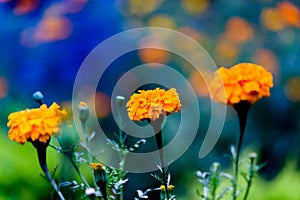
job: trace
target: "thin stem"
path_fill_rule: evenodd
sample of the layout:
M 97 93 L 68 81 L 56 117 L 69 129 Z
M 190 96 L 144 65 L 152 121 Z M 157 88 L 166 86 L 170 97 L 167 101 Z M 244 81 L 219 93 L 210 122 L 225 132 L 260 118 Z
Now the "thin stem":
M 165 187 L 166 195 L 167 200 L 169 200 L 169 195 L 167 179 L 167 174 L 166 169 L 164 165 L 163 147 L 162 136 L 162 130 L 161 126 L 164 119 L 165 118 L 161 115 L 158 119 L 154 120 L 151 124 L 154 130 L 155 134 L 156 141 L 159 153 L 161 166 L 162 169 L 163 183 Z
M 122 103 L 118 103 L 118 114 L 119 132 L 119 142 L 121 146 L 121 151 L 119 153 L 120 162 L 119 165 L 119 170 L 122 174 L 121 176 L 119 173 L 119 179 L 123 179 L 124 177 L 124 172 L 125 161 L 126 159 L 127 153 L 125 145 L 126 135 L 123 135 L 123 121 L 121 113 L 121 107 Z M 124 196 L 123 195 L 123 188 L 124 187 L 120 188 L 120 200 L 123 200 Z
M 90 188 L 90 186 L 87 181 L 86 181 L 84 177 L 81 173 L 78 167 L 74 161 L 73 159 L 68 157 L 75 170 L 81 179 L 88 188 Z
M 233 190 L 233 200 L 236 200 L 237 195 L 237 191 L 238 173 L 240 152 L 243 139 L 246 126 L 248 112 L 251 105 L 248 101 L 242 101 L 234 105 L 235 110 L 236 110 L 238 115 L 240 128 L 240 132 L 236 145 L 236 155 L 234 159 L 235 163 L 234 167 L 234 171 Z
M 72 157 L 72 154 L 68 153 L 67 155 L 65 152 L 62 152 L 63 154 L 64 155 L 69 159 L 76 172 L 79 176 L 83 182 L 86 186 L 87 187 L 89 188 L 90 187 L 88 183 L 85 179 L 83 175 L 81 173 L 78 167 Z M 62 149 L 63 149 L 63 147 L 61 142 L 59 138 L 57 136 L 57 140 Z M 50 144 L 49 146 L 55 149 L 56 150 L 57 150 L 59 149 L 55 146 Z
M 248 196 L 250 190 L 251 184 L 252 186 L 252 181 L 253 175 L 250 175 L 249 179 L 247 181 L 247 186 L 245 194 L 243 200 L 246 200 Z
M 93 159 L 89 149 L 89 138 L 87 134 L 87 127 L 86 122 L 85 120 L 81 120 L 81 125 L 83 134 L 85 138 L 86 146 L 87 153 L 88 157 L 88 162 L 91 163 L 93 162 Z M 96 181 L 94 175 L 93 178 L 93 182 L 95 187 L 98 192 L 102 192 L 98 190 Z M 77 167 L 75 163 L 74 164 L 73 166 L 76 166 L 75 169 L 77 168 L 78 170 L 78 174 L 79 172 L 80 176 L 82 176 Z M 92 174 L 93 173 L 93 169 L 91 169 Z M 73 160 L 72 162 L 74 162 Z
M 36 149 L 37 151 L 39 163 L 41 168 L 45 174 L 46 178 L 47 178 L 51 185 L 58 195 L 60 199 L 61 200 L 65 200 L 64 196 L 62 194 L 57 186 L 57 185 L 54 180 L 51 176 L 48 169 L 46 162 L 46 151 L 48 144 L 49 143 L 44 143 L 37 141 L 33 141 L 32 143 Z
M 81 125 L 83 134 L 85 139 L 86 144 L 86 148 L 89 149 L 89 137 L 88 137 L 86 129 L 87 129 L 86 122 L 87 121 L 82 122 L 84 121 L 81 121 Z M 90 163 L 92 162 L 92 157 L 89 150 L 87 152 L 89 164 Z
M 256 159 L 256 154 L 253 155 L 255 156 L 251 156 L 250 159 L 249 175 L 249 178 L 247 180 L 247 186 L 245 194 L 243 200 L 246 200 L 248 196 L 252 183 L 253 178 L 256 172 L 257 172 L 255 168 L 256 168 L 256 164 L 255 157 Z

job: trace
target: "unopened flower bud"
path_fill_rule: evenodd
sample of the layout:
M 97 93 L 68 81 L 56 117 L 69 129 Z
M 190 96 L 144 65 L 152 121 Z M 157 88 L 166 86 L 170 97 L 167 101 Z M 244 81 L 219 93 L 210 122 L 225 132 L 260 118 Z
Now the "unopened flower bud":
M 108 179 L 107 172 L 106 174 L 105 166 L 103 164 L 99 163 L 90 163 L 91 168 L 92 166 L 95 181 L 97 185 L 100 189 L 101 192 L 103 196 L 106 196 L 106 186 Z
M 44 98 L 42 93 L 40 91 L 36 91 L 33 95 L 34 96 L 32 96 L 34 100 L 40 104 L 42 104 L 43 100 L 43 98 Z
M 84 124 L 86 122 L 89 116 L 89 110 L 88 105 L 84 102 L 80 102 L 78 106 L 78 110 L 79 118 Z
M 175 186 L 173 185 L 168 185 L 168 191 L 172 192 L 174 190 Z M 161 191 L 165 192 L 166 190 L 164 185 L 161 185 L 160 187 Z
M 125 97 L 123 96 L 118 96 L 120 95 L 116 96 L 116 102 L 119 103 L 123 103 L 125 101 Z
M 211 172 L 217 173 L 218 172 L 221 170 L 221 166 L 220 163 L 216 162 L 214 162 L 211 167 Z
M 249 157 L 252 164 L 257 157 L 257 154 L 255 152 L 251 152 L 249 155 Z

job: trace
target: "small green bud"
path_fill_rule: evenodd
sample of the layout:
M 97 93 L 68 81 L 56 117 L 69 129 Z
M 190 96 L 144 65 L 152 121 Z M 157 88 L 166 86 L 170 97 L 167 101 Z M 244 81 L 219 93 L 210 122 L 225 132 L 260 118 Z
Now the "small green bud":
M 32 96 L 34 100 L 40 104 L 42 104 L 43 100 L 43 98 L 44 98 L 42 93 L 40 91 L 36 91 L 33 95 L 34 96 Z
M 116 96 L 116 102 L 121 104 L 122 103 L 125 101 L 125 97 L 123 96 L 118 96 L 120 95 Z
M 211 172 L 217 173 L 218 172 L 221 170 L 221 166 L 220 163 L 216 162 L 215 161 L 212 165 L 211 170 Z
M 257 154 L 255 152 L 251 152 L 250 154 L 249 152 L 249 158 L 251 163 L 253 163 L 256 158 L 257 158 Z
M 106 196 L 106 186 L 108 179 L 107 172 L 106 174 L 105 166 L 103 164 L 99 163 L 90 163 L 91 168 L 92 166 L 94 178 L 97 185 L 100 189 L 101 192 L 103 196 Z
M 86 122 L 89 116 L 89 110 L 88 105 L 84 102 L 80 102 L 78 106 L 78 110 L 79 118 L 84 124 Z

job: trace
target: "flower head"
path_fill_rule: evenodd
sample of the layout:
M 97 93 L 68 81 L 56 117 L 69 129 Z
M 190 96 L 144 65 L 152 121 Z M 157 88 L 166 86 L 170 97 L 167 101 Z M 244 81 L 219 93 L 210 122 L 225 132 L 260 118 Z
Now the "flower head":
M 46 104 L 40 105 L 40 108 L 28 109 L 18 112 L 11 113 L 8 117 L 8 121 L 7 126 L 11 128 L 8 133 L 8 137 L 13 140 L 19 143 L 23 144 L 27 141 L 33 141 L 37 140 L 44 143 L 47 143 L 51 136 L 57 134 L 59 131 L 59 125 L 61 121 L 62 117 L 66 116 L 67 114 L 65 110 L 60 110 L 60 106 L 55 103 L 53 103 L 48 109 Z
M 173 191 L 175 187 L 174 185 L 168 185 L 167 188 L 168 186 L 168 191 Z M 164 191 L 165 193 L 166 190 L 164 185 L 161 185 L 160 187 L 161 191 Z
M 175 88 L 172 88 L 167 91 L 163 89 L 157 88 L 153 90 L 140 90 L 136 93 L 132 95 L 127 103 L 127 108 L 128 114 L 130 119 L 140 121 L 148 119 L 153 120 L 158 119 L 161 114 L 166 115 L 170 115 L 173 111 L 178 112 L 181 107 L 179 96 Z
M 91 166 L 93 170 L 98 171 L 104 171 L 105 170 L 105 166 L 103 164 L 99 163 L 90 163 L 90 167 Z
M 251 105 L 257 101 L 263 97 L 270 97 L 270 88 L 273 87 L 273 78 L 271 73 L 266 71 L 262 66 L 250 63 L 241 63 L 234 66 L 229 69 L 222 67 L 217 70 L 213 79 L 210 86 L 211 92 L 211 97 L 216 101 L 231 105 L 237 104 L 241 101 L 248 101 Z M 225 89 L 225 97 L 222 92 L 223 88 Z
M 108 181 L 108 177 L 106 172 L 105 170 L 105 166 L 103 164 L 99 163 L 90 163 L 91 168 L 92 166 L 93 171 L 94 179 L 97 185 L 100 189 L 103 196 L 106 197 L 106 186 Z

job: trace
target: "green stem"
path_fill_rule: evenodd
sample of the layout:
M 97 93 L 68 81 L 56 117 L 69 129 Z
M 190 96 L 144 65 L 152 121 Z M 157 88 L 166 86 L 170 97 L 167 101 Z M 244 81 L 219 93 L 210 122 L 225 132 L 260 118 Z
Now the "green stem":
M 78 167 L 74 161 L 73 159 L 68 157 L 75 170 L 81 179 L 88 188 L 90 188 L 89 184 L 88 183 L 85 179 L 83 175 L 81 173 Z
M 89 188 L 90 187 L 88 183 L 85 179 L 83 175 L 81 173 L 78 167 L 72 157 L 73 151 L 72 154 L 63 152 L 62 151 L 63 155 L 64 155 L 69 159 L 76 172 L 79 176 L 83 182 L 86 186 L 87 187 Z M 63 148 L 62 144 L 59 138 L 57 136 L 57 140 L 59 144 L 61 147 L 62 148 Z M 50 146 L 56 150 L 57 150 L 57 147 L 54 146 L 50 144 Z
M 252 182 L 252 179 L 253 175 L 250 175 L 249 179 L 247 181 L 247 186 L 245 194 L 243 200 L 246 200 L 248 196 Z
M 125 162 L 127 154 L 125 143 L 126 138 L 126 134 L 124 137 L 123 132 L 123 121 L 122 116 L 120 110 L 121 112 L 121 107 L 122 103 L 119 103 L 118 106 L 118 115 L 119 131 L 119 142 L 121 146 L 121 151 L 119 153 L 120 162 L 119 165 L 119 180 L 123 179 L 124 177 L 124 170 Z M 120 188 L 120 200 L 123 200 L 124 196 L 123 195 L 123 188 L 124 187 Z M 123 174 L 120 174 L 121 173 Z
M 239 103 L 235 104 L 234 103 L 234 108 L 237 112 L 239 120 L 240 129 L 240 133 L 236 144 L 236 155 L 234 161 L 235 161 L 234 170 L 233 191 L 233 200 L 236 200 L 237 195 L 237 191 L 238 173 L 240 152 L 243 139 L 245 131 L 247 119 L 248 112 L 250 108 L 251 104 L 247 101 L 240 101 Z
M 37 141 L 32 141 L 33 146 L 36 148 L 38 156 L 39 163 L 41 168 L 45 174 L 46 178 L 47 178 L 51 185 L 58 195 L 59 199 L 61 200 L 65 200 L 64 196 L 62 194 L 57 186 L 57 185 L 54 180 L 51 176 L 48 169 L 46 162 L 46 150 L 49 143 L 49 140 L 48 143 L 44 143 Z
M 86 129 L 87 129 L 86 122 L 81 121 L 81 125 L 83 134 L 85 139 L 86 144 L 86 148 L 89 149 L 89 137 L 88 137 Z M 89 164 L 90 163 L 92 162 L 92 157 L 89 150 L 87 152 Z
M 82 131 L 85 139 L 86 145 L 85 143 L 88 157 L 88 160 L 89 164 L 93 162 L 93 159 L 89 149 L 89 138 L 87 134 L 87 130 L 86 132 L 87 128 L 86 121 L 82 120 L 81 121 L 81 125 Z M 97 184 L 94 175 L 93 178 L 93 182 L 95 187 L 98 192 L 102 192 L 98 190 Z M 93 169 L 91 169 L 92 175 L 93 173 Z M 79 172 L 79 169 L 78 170 Z M 80 172 L 79 173 L 80 175 Z
M 247 180 L 247 186 L 245 194 L 243 200 L 246 200 L 248 196 L 252 183 L 253 178 L 256 172 L 255 170 L 256 164 L 255 159 L 256 155 L 255 153 L 255 157 L 250 157 L 250 163 L 249 174 L 249 178 Z
M 164 165 L 163 145 L 162 138 L 162 128 L 161 126 L 164 119 L 165 118 L 161 115 L 158 119 L 155 120 L 150 123 L 151 124 L 153 128 L 155 133 L 156 133 L 155 135 L 157 146 L 159 152 L 161 167 L 162 169 L 163 183 L 165 187 L 166 195 L 167 200 L 169 200 L 169 195 L 167 179 L 167 174 L 166 169 Z

